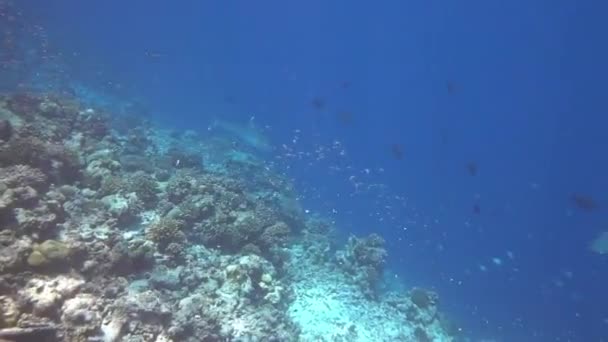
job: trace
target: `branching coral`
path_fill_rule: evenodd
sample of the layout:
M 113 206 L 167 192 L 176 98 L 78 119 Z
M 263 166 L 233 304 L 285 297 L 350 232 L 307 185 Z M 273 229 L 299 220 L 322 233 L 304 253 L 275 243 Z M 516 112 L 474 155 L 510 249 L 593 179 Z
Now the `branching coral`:
M 109 176 L 102 178 L 99 190 L 99 195 L 103 196 L 112 195 L 124 192 L 125 188 L 125 180 L 119 176 L 109 175 Z
M 33 168 L 27 165 L 15 165 L 4 168 L 0 168 L 0 183 L 3 183 L 5 187 L 10 188 L 29 186 L 38 190 L 40 190 L 48 187 L 48 183 L 46 175 L 41 171 L 39 169 Z
M 49 144 L 33 136 L 14 138 L 0 147 L 0 165 L 6 165 L 25 164 L 43 171 L 48 175 L 53 177 L 55 181 L 66 182 L 71 182 L 78 179 L 81 164 L 78 155 L 65 147 L 54 144 Z
M 185 235 L 182 231 L 183 222 L 181 221 L 169 218 L 163 218 L 156 222 L 150 225 L 147 232 L 147 237 L 152 241 L 158 244 L 158 245 L 161 250 L 165 250 L 171 243 L 183 243 L 186 239 Z
M 135 192 L 138 198 L 143 204 L 145 208 L 151 208 L 155 206 L 157 202 L 159 189 L 156 180 L 151 176 L 143 172 L 137 172 L 127 177 L 126 183 L 127 192 Z
M 193 192 L 193 178 L 186 176 L 178 176 L 170 179 L 167 185 L 166 190 L 167 195 L 169 200 L 173 203 L 177 204 L 184 200 L 185 198 Z
M 17 137 L 0 147 L 0 163 L 4 165 L 25 164 L 45 170 L 50 169 L 50 157 L 46 148 L 46 144 L 41 140 L 35 137 Z

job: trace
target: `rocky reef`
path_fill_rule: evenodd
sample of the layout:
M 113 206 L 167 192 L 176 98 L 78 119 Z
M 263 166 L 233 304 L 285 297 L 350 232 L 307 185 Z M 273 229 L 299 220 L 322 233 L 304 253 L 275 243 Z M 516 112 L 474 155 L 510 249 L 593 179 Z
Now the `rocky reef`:
M 121 118 L 97 108 L 89 108 L 72 99 L 50 94 L 13 93 L 0 96 L 0 340 L 16 341 L 238 341 L 453 341 L 437 308 L 437 294 L 418 288 L 408 293 L 382 293 L 378 288 L 387 254 L 381 236 L 351 237 L 346 245 L 336 248 L 330 223 L 307 215 L 297 204 L 296 193 L 289 181 L 246 151 L 229 150 L 191 132 L 177 133 L 162 129 L 141 118 Z

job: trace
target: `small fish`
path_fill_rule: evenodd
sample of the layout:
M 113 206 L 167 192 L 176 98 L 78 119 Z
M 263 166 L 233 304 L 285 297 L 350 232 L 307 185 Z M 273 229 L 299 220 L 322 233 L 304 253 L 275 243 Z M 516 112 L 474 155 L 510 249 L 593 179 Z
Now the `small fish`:
M 316 110 L 322 110 L 324 109 L 326 105 L 326 101 L 324 98 L 320 97 L 316 97 L 312 99 L 311 104 Z
M 458 91 L 458 87 L 457 84 L 452 81 L 448 80 L 446 83 L 446 89 L 449 95 L 450 94 L 454 94 Z
M 466 166 L 468 173 L 472 176 L 476 176 L 478 172 L 478 168 L 476 163 L 474 162 L 470 162 L 466 164 Z
M 228 104 L 234 104 L 236 103 L 236 99 L 231 95 L 228 95 L 224 97 L 224 102 Z
M 575 193 L 571 194 L 570 199 L 573 203 L 574 205 L 580 209 L 587 211 L 592 211 L 598 209 L 599 205 L 597 203 L 593 198 L 578 193 Z
M 473 207 L 473 213 L 479 215 L 481 213 L 481 209 L 479 204 L 474 204 Z
M 352 124 L 353 120 L 353 116 L 351 112 L 347 111 L 344 111 L 337 113 L 337 119 L 344 125 L 348 125 Z
M 391 152 L 394 158 L 398 160 L 402 160 L 404 156 L 403 147 L 399 144 L 396 143 L 396 144 L 391 145 Z

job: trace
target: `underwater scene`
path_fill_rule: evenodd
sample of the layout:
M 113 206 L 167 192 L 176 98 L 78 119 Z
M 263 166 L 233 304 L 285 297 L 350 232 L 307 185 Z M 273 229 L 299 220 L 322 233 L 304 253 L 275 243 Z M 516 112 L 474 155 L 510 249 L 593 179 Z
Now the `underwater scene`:
M 0 0 L 0 342 L 193 342 L 198 341 L 283 342 L 608 342 L 608 43 L 608 5 L 598 1 L 496 1 L 346 0 L 322 1 Z

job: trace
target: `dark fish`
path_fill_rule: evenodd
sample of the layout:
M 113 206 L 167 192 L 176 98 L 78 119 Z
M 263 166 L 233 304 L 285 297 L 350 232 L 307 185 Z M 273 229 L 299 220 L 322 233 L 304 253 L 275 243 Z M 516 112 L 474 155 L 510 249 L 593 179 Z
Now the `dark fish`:
M 481 213 L 481 209 L 479 204 L 474 204 L 473 207 L 473 213 L 479 215 Z
M 472 176 L 476 176 L 478 171 L 478 168 L 476 163 L 474 162 L 468 162 L 466 166 L 468 173 Z
M 348 125 L 352 124 L 353 120 L 353 116 L 351 112 L 347 111 L 343 111 L 338 113 L 337 112 L 337 117 L 338 121 L 344 125 Z
M 231 104 L 235 104 L 236 102 L 235 98 L 231 95 L 228 95 L 224 97 L 225 104 L 226 103 Z
M 446 131 L 442 131 L 440 132 L 440 136 L 441 144 L 443 145 L 447 145 L 449 141 L 447 132 Z
M 448 94 L 453 94 L 457 92 L 458 90 L 458 89 L 457 85 L 453 82 L 448 80 L 446 83 L 446 87 Z
M 571 194 L 570 199 L 574 205 L 580 209 L 587 211 L 592 211 L 598 209 L 599 206 L 596 201 L 592 198 L 591 197 L 576 193 L 572 193 L 574 194 Z
M 320 97 L 316 97 L 312 99 L 311 104 L 316 110 L 323 110 L 325 107 L 326 106 L 326 102 L 324 98 Z
M 391 153 L 395 159 L 400 160 L 402 160 L 404 156 L 404 154 L 402 146 L 399 144 L 395 144 L 391 145 Z

